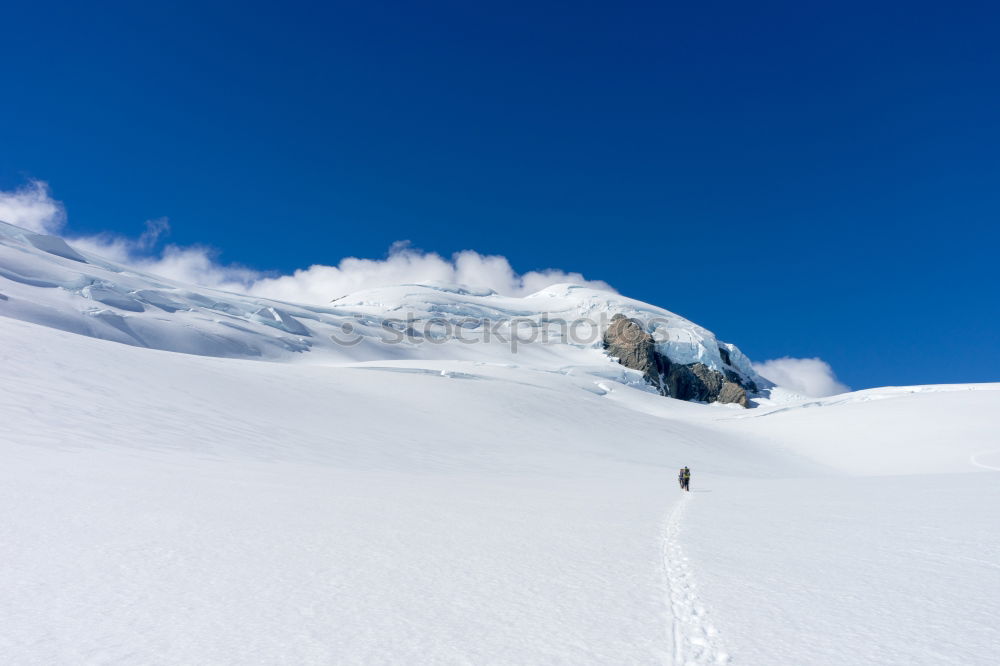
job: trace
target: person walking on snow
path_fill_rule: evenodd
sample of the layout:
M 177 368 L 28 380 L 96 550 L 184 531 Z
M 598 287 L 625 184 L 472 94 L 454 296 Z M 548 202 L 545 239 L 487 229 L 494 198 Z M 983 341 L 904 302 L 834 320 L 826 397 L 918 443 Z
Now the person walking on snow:
M 686 466 L 680 469 L 679 476 L 679 480 L 681 490 L 689 491 L 690 479 L 690 469 Z

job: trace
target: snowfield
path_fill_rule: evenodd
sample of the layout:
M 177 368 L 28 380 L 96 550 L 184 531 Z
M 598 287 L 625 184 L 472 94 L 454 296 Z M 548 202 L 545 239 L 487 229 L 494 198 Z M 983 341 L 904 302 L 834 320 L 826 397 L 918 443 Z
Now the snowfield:
M 924 664 L 989 665 L 1000 659 L 1000 384 L 885 388 L 809 400 L 776 390 L 753 410 L 660 398 L 591 342 L 561 337 L 511 348 L 509 340 L 384 343 L 379 318 L 403 313 L 417 322 L 588 316 L 618 312 L 662 319 L 666 350 L 712 364 L 720 352 L 714 335 L 674 314 L 609 293 L 559 286 L 521 300 L 440 285 L 412 285 L 346 296 L 324 308 L 310 308 L 169 283 L 86 255 L 51 237 L 31 237 L 8 224 L 0 240 L 0 662 L 14 664 Z M 692 493 L 680 494 L 675 475 L 681 465 L 692 467 Z M 347 322 L 354 338 L 348 346 L 332 342 Z

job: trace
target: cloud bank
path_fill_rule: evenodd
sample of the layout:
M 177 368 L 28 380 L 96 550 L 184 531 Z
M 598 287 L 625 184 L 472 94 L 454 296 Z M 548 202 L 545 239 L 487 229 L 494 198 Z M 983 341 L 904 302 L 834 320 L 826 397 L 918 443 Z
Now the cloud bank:
M 752 364 L 757 373 L 778 385 L 811 397 L 824 397 L 850 391 L 849 387 L 838 381 L 830 365 L 819 358 L 797 358 L 786 357 Z
M 159 241 L 169 233 L 169 222 L 166 217 L 145 222 L 145 229 L 136 239 L 110 234 L 65 238 L 77 248 L 152 274 L 181 282 L 303 304 L 321 305 L 354 291 L 400 284 L 438 282 L 493 290 L 503 295 L 523 296 L 557 283 L 571 283 L 614 292 L 606 282 L 587 279 L 579 273 L 549 269 L 518 274 L 505 257 L 465 250 L 448 257 L 411 248 L 406 242 L 393 243 L 385 259 L 343 258 L 335 265 L 314 265 L 287 275 L 276 276 L 242 266 L 218 262 L 218 252 L 204 246 L 182 246 L 171 244 L 159 248 Z M 67 216 L 61 203 L 52 199 L 47 184 L 33 180 L 27 187 L 10 192 L 0 192 L 0 220 L 41 233 L 58 234 Z
M 358 290 L 407 283 L 439 282 L 491 289 L 503 295 L 524 296 L 556 283 L 573 283 L 611 291 L 610 286 L 603 282 L 585 279 L 581 274 L 549 269 L 518 274 L 505 257 L 485 255 L 469 250 L 456 253 L 450 258 L 413 249 L 404 243 L 397 243 L 392 246 L 386 259 L 343 258 L 336 266 L 317 265 L 280 277 L 259 279 L 250 286 L 251 293 L 269 298 L 314 303 L 323 303 Z

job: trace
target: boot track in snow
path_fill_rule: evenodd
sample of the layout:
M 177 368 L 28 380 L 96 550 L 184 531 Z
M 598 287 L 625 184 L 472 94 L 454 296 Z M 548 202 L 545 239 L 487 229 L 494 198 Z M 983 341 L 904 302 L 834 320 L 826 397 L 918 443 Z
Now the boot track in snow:
M 685 494 L 676 502 L 667 519 L 663 548 L 664 564 L 667 582 L 667 603 L 670 613 L 672 640 L 674 646 L 671 664 L 677 666 L 716 664 L 730 664 L 730 655 L 724 649 L 717 631 L 708 618 L 705 607 L 698 598 L 695 583 L 679 541 L 679 534 L 686 505 L 691 501 L 691 495 Z

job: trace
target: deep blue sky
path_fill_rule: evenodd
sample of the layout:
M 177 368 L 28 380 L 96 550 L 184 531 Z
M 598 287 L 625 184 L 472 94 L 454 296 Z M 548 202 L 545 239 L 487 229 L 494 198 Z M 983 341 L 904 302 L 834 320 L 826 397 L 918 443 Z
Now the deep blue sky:
M 662 305 L 706 326 L 759 360 L 786 355 L 823 357 L 850 386 L 1000 380 L 998 244 L 1000 213 L 1000 13 L 995 3 L 816 3 L 802 2 L 600 3 L 364 2 L 343 3 L 6 3 L 0 54 L 4 69 L 0 98 L 0 190 L 42 178 L 66 204 L 73 234 L 110 230 L 135 236 L 148 218 L 170 217 L 173 243 L 207 243 L 222 250 L 222 260 L 278 272 L 352 256 L 381 257 L 396 239 L 446 255 L 465 248 L 507 256 L 519 272 L 552 266 L 605 280 L 629 296 Z

